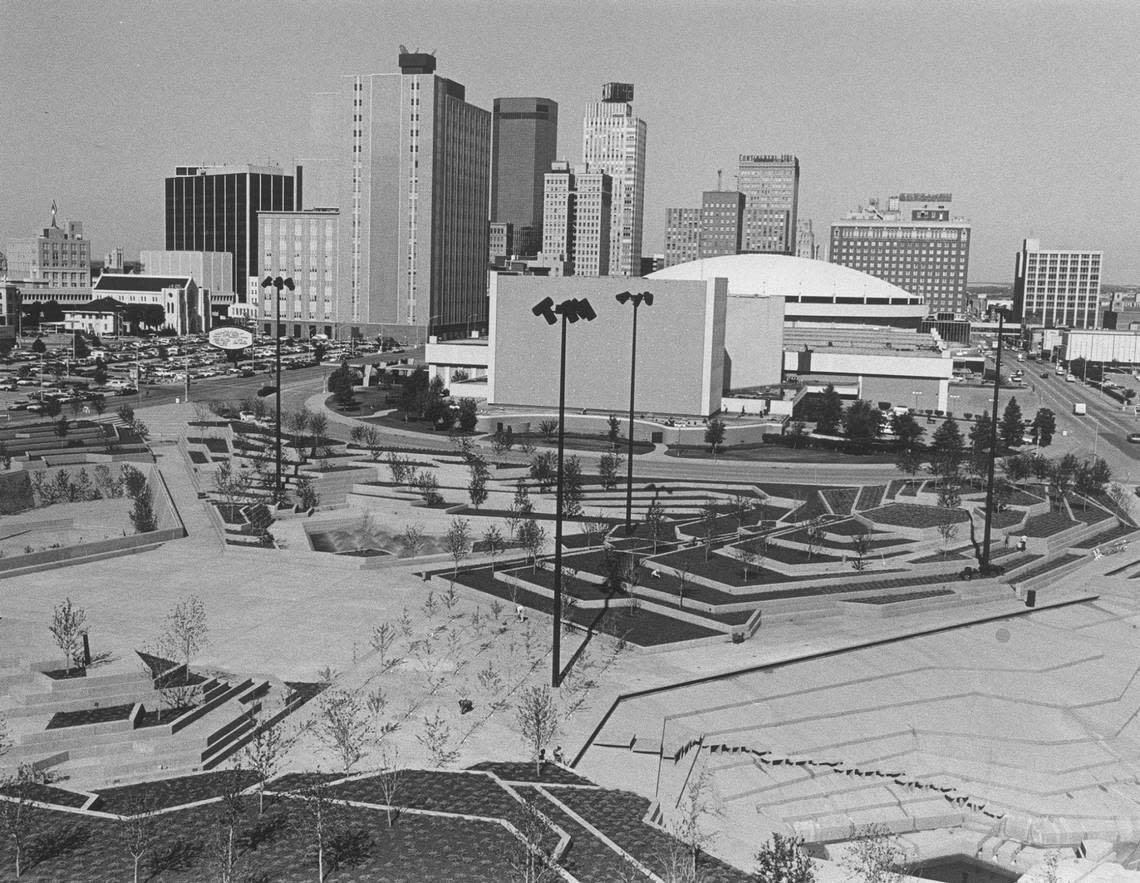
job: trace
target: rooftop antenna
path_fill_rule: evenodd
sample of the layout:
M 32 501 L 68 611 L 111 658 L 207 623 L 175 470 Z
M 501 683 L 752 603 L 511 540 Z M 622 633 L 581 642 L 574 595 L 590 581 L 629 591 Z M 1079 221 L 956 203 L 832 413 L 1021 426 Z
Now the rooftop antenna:
M 401 54 L 409 54 L 407 48 L 404 44 L 399 44 L 399 50 Z
M 723 170 L 718 168 L 717 173 L 717 190 L 720 191 L 722 190 L 722 176 Z

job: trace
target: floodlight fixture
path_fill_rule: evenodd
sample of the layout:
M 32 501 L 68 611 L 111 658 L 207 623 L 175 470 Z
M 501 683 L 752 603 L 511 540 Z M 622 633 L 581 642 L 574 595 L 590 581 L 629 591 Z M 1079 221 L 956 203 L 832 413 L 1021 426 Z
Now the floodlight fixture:
M 275 414 L 276 418 L 275 443 L 275 474 L 274 503 L 281 502 L 282 487 L 282 473 L 281 397 L 281 293 L 283 289 L 295 290 L 294 280 L 290 277 L 272 277 L 268 275 L 262 281 L 262 288 L 276 288 L 275 307 L 275 336 L 276 350 L 275 354 L 276 394 Z
M 554 312 L 554 303 L 552 298 L 548 296 L 532 308 L 533 315 L 544 317 L 548 325 L 552 325 L 557 322 L 557 318 Z

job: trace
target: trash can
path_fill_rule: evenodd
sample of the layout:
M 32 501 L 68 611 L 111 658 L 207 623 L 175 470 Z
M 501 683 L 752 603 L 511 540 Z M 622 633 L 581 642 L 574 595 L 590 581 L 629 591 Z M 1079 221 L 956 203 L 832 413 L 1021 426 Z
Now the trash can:
M 175 404 L 180 404 L 180 397 L 177 397 L 177 395 L 174 401 Z
M 1036 590 L 1028 589 L 1025 593 L 1025 605 L 1029 608 L 1034 608 L 1036 600 Z

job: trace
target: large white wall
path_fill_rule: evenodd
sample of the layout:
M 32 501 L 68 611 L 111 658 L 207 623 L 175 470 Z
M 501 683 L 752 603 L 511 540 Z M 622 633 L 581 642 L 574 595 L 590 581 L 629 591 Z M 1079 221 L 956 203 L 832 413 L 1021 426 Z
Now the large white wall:
M 532 307 L 549 295 L 556 303 L 569 298 L 587 298 L 599 316 L 594 322 L 581 321 L 568 327 L 567 344 L 566 407 L 624 413 L 628 408 L 633 305 L 617 303 L 614 295 L 624 290 L 653 292 L 654 304 L 640 307 L 638 318 L 636 411 L 642 413 L 706 416 L 719 411 L 724 377 L 726 282 L 722 279 L 703 281 L 662 281 L 614 277 L 575 277 L 549 278 L 492 274 L 488 401 L 495 405 L 552 408 L 557 406 L 558 390 L 560 324 L 550 325 L 532 314 Z
M 725 329 L 726 371 L 725 386 L 729 389 L 740 389 L 779 383 L 781 379 L 781 354 L 783 341 L 784 301 L 782 297 L 728 296 Z

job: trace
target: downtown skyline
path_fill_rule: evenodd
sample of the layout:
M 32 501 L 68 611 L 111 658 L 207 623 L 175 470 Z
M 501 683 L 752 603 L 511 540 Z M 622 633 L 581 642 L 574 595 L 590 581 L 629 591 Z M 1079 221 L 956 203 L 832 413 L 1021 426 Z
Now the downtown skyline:
M 157 14 L 152 6 L 113 2 L 94 9 L 66 2 L 47 10 L 4 2 L 6 26 L 0 37 L 0 110 L 8 129 L 0 148 L 0 239 L 24 236 L 45 224 L 53 198 L 62 216 L 83 220 L 95 257 L 120 244 L 129 256 L 162 245 L 162 181 L 179 164 L 275 162 L 287 167 L 309 155 L 310 95 L 333 87 L 344 73 L 394 73 L 397 44 L 437 53 L 440 74 L 466 84 L 470 102 L 489 111 L 496 97 L 547 95 L 561 106 L 557 157 L 581 161 L 583 111 L 605 81 L 633 82 L 636 113 L 649 124 L 643 254 L 664 251 L 665 210 L 715 187 L 718 168 L 731 190 L 739 153 L 795 153 L 801 161 L 800 217 L 812 219 L 819 239 L 836 219 L 869 200 L 903 190 L 947 190 L 975 230 L 969 282 L 1009 283 L 1021 239 L 1035 237 L 1048 247 L 1103 249 L 1106 283 L 1140 282 L 1140 254 L 1134 248 L 1139 150 L 1133 141 L 1140 113 L 1124 84 L 1140 81 L 1140 65 L 1128 42 L 1140 27 L 1140 9 L 1121 3 L 1018 2 L 921 4 L 906 2 L 705 4 L 695 10 L 679 3 L 552 5 L 539 18 L 524 4 L 261 4 L 233 7 L 179 3 L 180 16 Z M 67 73 L 43 63 L 53 46 L 66 49 Z M 165 45 L 169 48 L 143 54 L 130 47 Z

